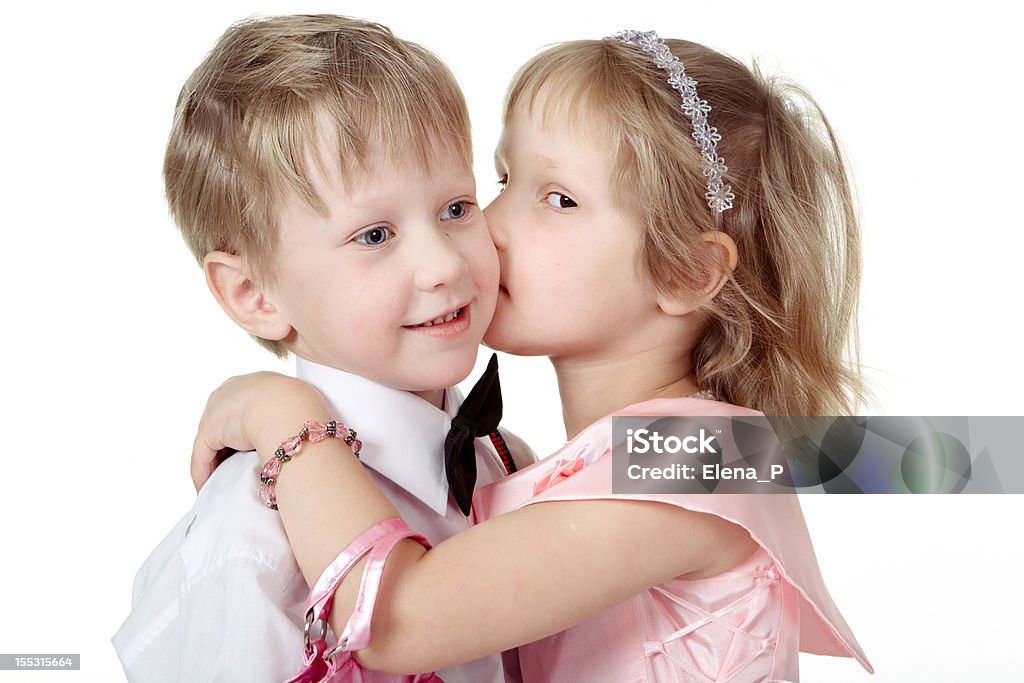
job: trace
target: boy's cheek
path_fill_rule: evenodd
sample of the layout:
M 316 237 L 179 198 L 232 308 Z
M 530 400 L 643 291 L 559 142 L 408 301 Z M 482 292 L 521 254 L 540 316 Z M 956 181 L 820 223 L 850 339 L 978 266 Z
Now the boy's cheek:
M 487 232 L 483 231 L 482 240 L 479 236 L 474 240 L 470 250 L 463 253 L 476 275 L 477 284 L 488 296 L 496 297 L 499 279 L 499 262 L 496 249 Z
M 494 253 L 490 260 L 489 274 L 486 285 L 486 295 L 492 303 L 496 302 L 498 294 L 500 277 L 500 267 L 496 252 Z

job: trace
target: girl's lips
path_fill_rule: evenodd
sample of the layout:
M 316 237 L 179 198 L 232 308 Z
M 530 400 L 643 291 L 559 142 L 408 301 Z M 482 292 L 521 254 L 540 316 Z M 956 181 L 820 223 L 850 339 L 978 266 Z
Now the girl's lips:
M 457 315 L 452 320 L 427 326 L 423 325 L 409 326 L 405 327 L 405 329 L 418 333 L 441 338 L 447 338 L 460 335 L 470 328 L 471 316 L 471 306 L 468 304 L 461 307 L 458 311 Z

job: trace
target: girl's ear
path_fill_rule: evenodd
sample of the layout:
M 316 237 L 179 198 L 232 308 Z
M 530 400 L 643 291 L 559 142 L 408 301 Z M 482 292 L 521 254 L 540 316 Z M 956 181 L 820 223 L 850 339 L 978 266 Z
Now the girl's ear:
M 267 299 L 262 288 L 256 284 L 248 274 L 248 270 L 239 256 L 220 251 L 214 251 L 206 255 L 203 265 L 209 289 L 223 310 L 241 327 L 251 334 L 264 339 L 275 341 L 283 339 L 290 334 L 292 328 L 276 305 Z
M 712 251 L 714 257 L 711 262 L 718 265 L 710 271 L 703 287 L 695 291 L 682 290 L 669 294 L 657 293 L 657 305 L 662 311 L 670 315 L 680 316 L 693 312 L 706 302 L 714 298 L 726 282 L 730 273 L 735 269 L 738 262 L 738 249 L 733 239 L 724 232 L 715 230 L 701 233 L 703 248 Z

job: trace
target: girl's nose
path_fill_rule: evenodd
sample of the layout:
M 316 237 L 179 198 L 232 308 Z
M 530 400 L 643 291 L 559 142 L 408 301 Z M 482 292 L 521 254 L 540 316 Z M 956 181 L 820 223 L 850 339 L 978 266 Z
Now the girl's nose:
M 503 250 L 507 247 L 507 234 L 505 230 L 505 222 L 506 218 L 504 214 L 502 198 L 504 194 L 500 194 L 484 209 L 484 213 L 488 226 L 492 241 L 499 252 Z
M 416 256 L 418 263 L 415 279 L 416 286 L 423 291 L 432 291 L 440 287 L 456 284 L 469 273 L 468 263 L 451 238 L 444 231 L 431 231 L 431 237 L 423 243 L 417 251 Z

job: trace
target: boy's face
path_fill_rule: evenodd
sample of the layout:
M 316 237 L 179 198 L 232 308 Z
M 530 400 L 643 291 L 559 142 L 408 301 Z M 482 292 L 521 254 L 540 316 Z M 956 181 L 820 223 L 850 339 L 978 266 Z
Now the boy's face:
M 291 326 L 290 349 L 304 358 L 353 373 L 396 388 L 416 392 L 432 392 L 463 380 L 473 368 L 479 345 L 494 313 L 498 280 L 498 261 L 483 214 L 476 202 L 474 177 L 470 168 L 440 146 L 428 170 L 411 158 L 392 165 L 377 154 L 366 175 L 347 187 L 343 185 L 334 150 L 320 148 L 323 169 L 310 162 L 310 181 L 327 209 L 322 216 L 294 197 L 283 210 L 275 259 L 276 279 L 267 296 Z

